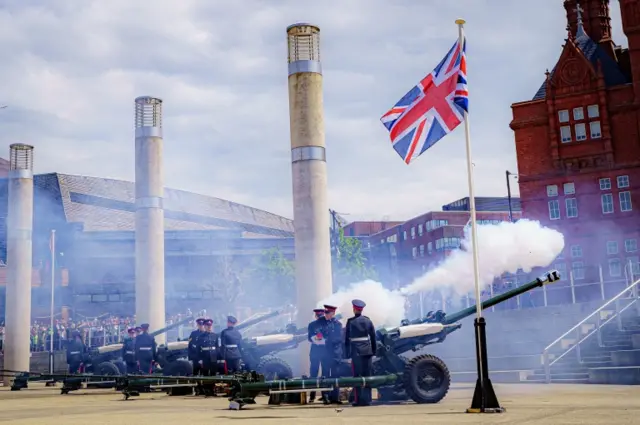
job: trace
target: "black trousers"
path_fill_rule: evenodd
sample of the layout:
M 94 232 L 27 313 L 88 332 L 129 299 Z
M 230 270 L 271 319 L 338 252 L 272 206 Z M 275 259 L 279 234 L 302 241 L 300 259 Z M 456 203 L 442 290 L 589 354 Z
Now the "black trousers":
M 74 374 L 79 373 L 79 370 L 82 363 L 80 362 L 71 362 L 73 363 L 69 363 L 69 373 Z
M 322 357 L 321 353 L 314 352 L 313 346 L 310 353 L 310 371 L 309 378 L 318 378 L 320 375 L 320 369 Z M 316 396 L 316 392 L 311 392 L 309 397 L 312 401 Z M 324 374 L 324 369 L 322 371 Z
M 225 362 L 226 367 L 224 373 L 229 374 L 240 372 L 241 368 L 241 360 L 242 359 L 239 358 L 235 359 L 226 359 Z
M 372 373 L 373 356 L 354 356 L 352 359 L 352 368 L 354 377 L 369 377 Z M 364 406 L 370 405 L 372 401 L 371 387 L 353 387 L 353 404 Z
M 203 361 L 202 369 L 201 372 L 202 376 L 215 376 L 217 373 L 218 363 L 216 362 L 207 361 Z
M 152 360 L 150 359 L 140 359 L 139 361 L 138 359 L 139 368 L 141 373 L 146 375 L 147 374 L 151 374 L 152 372 Z
M 324 377 L 333 378 L 339 378 L 339 370 L 340 360 L 336 359 L 332 357 L 326 357 L 321 360 L 322 373 Z M 328 397 L 328 400 L 333 403 L 339 401 L 339 388 L 335 388 L 331 391 L 327 392 L 323 392 L 323 397 Z
M 202 368 L 199 362 L 199 360 L 193 359 L 189 359 L 191 362 L 192 363 L 193 375 L 196 376 L 200 375 L 202 371 Z
M 129 374 L 134 374 L 138 372 L 138 364 L 135 362 L 126 362 L 126 367 L 128 375 Z

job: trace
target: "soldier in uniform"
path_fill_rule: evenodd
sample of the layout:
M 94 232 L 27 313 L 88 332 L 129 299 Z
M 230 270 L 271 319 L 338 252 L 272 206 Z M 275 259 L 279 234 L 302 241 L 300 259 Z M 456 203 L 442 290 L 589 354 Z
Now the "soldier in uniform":
M 204 326 L 205 318 L 198 318 L 196 321 L 197 329 L 193 330 L 190 335 L 188 341 L 189 342 L 188 349 L 188 358 L 191 362 L 193 366 L 193 375 L 197 376 L 201 374 L 201 369 L 199 361 L 199 353 L 197 345 L 197 341 L 200 335 L 204 334 Z
M 138 327 L 135 327 L 135 337 L 137 337 L 137 336 L 142 334 L 142 328 L 140 326 L 136 326 Z
M 156 354 L 156 343 L 154 338 L 148 334 L 149 324 L 144 323 L 140 325 L 142 333 L 135 337 L 135 357 L 140 371 L 144 374 L 148 374 L 152 373 L 152 369 Z
M 335 317 L 337 307 L 329 305 L 324 305 L 325 311 L 325 319 L 322 321 L 323 325 L 321 332 L 322 336 L 325 341 L 325 346 L 324 357 L 322 360 L 322 371 L 324 376 L 332 378 L 339 378 L 339 367 L 343 358 L 343 346 L 342 325 Z M 324 404 L 342 404 L 339 399 L 339 388 L 334 388 L 331 392 L 323 393 L 323 400 Z
M 232 316 L 227 316 L 227 328 L 220 333 L 220 359 L 222 362 L 223 367 L 222 373 L 226 374 L 239 372 L 241 367 L 242 351 L 242 334 L 234 328 L 238 320 Z
M 320 366 L 324 355 L 325 349 L 324 344 L 325 342 L 322 336 L 322 328 L 324 325 L 324 316 L 325 310 L 323 309 L 314 309 L 315 320 L 308 324 L 308 340 L 311 344 L 310 351 L 310 378 L 317 378 L 320 374 Z M 316 392 L 311 392 L 309 396 L 309 402 L 313 402 L 316 396 Z M 323 374 L 326 371 L 322 370 Z
M 199 359 L 201 370 L 203 376 L 212 376 L 216 375 L 218 356 L 218 336 L 212 332 L 213 319 L 206 319 L 204 322 L 204 331 L 198 338 L 197 343 L 197 347 L 199 355 Z
M 73 334 L 73 340 L 68 343 L 67 348 L 67 361 L 69 368 L 69 373 L 79 373 L 83 362 L 83 356 L 85 352 L 85 347 L 82 341 L 82 338 L 79 332 L 75 331 Z
M 128 328 L 128 337 L 123 341 L 122 356 L 124 362 L 125 362 L 128 374 L 133 374 L 138 371 L 135 352 L 135 341 L 136 333 L 135 328 Z
M 373 357 L 376 353 L 376 339 L 375 328 L 371 320 L 366 316 L 362 315 L 362 311 L 366 305 L 364 301 L 356 299 L 352 301 L 354 317 L 349 318 L 346 325 L 345 340 L 345 358 L 352 358 L 352 369 L 354 377 L 368 377 L 372 375 L 372 367 Z M 370 405 L 372 399 L 370 387 L 354 387 L 352 395 L 352 405 L 357 406 L 366 406 Z

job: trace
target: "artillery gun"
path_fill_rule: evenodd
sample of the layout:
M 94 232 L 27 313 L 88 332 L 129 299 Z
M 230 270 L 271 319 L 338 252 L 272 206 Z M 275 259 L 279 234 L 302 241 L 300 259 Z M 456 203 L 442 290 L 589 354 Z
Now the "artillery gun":
M 459 321 L 474 314 L 476 310 L 476 304 L 460 311 L 450 314 L 439 311 L 427 315 L 423 318 L 410 321 L 404 320 L 400 327 L 376 330 L 377 348 L 373 368 L 373 375 L 402 374 L 402 379 L 396 381 L 391 385 L 382 385 L 377 389 L 382 400 L 403 400 L 420 398 L 427 403 L 437 403 L 447 394 L 450 384 L 450 375 L 446 364 L 438 357 L 428 354 L 420 354 L 408 360 L 404 355 L 411 351 L 415 352 L 431 344 L 442 343 L 449 334 L 461 328 Z M 528 283 L 482 302 L 480 307 L 484 310 L 536 288 L 558 281 L 561 277 L 558 271 L 552 270 Z M 417 382 L 410 371 L 421 370 L 425 371 L 422 383 Z

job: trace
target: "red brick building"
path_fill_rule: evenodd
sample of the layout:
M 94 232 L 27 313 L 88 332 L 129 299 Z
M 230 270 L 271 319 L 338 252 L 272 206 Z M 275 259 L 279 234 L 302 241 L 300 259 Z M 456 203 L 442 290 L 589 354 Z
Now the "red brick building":
M 640 237 L 639 190 L 640 182 L 640 0 L 620 0 L 623 28 L 630 48 L 619 47 L 612 41 L 608 0 L 580 0 L 565 0 L 568 36 L 559 58 L 532 100 L 512 104 L 513 120 L 510 125 L 515 134 L 520 192 L 523 216 L 539 220 L 545 225 L 559 229 L 564 233 L 567 241 L 565 252 L 559 258 L 556 267 L 561 270 L 571 269 L 575 284 L 607 281 L 610 296 L 625 284 L 627 277 L 639 274 L 637 244 Z M 593 285 L 592 291 L 600 291 L 599 286 Z

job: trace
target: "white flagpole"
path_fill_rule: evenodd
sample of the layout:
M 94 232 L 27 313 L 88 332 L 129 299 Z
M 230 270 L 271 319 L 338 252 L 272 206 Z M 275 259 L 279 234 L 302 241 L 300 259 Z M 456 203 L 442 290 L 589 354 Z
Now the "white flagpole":
M 55 284 L 55 229 L 52 229 L 51 232 L 50 246 L 51 254 L 51 283 L 50 326 L 50 360 L 50 373 L 53 374 L 54 370 L 54 326 L 54 310 L 55 290 L 54 292 Z
M 468 176 L 469 198 L 470 215 L 472 239 L 473 262 L 476 302 L 476 314 L 478 319 L 482 317 L 480 280 L 479 261 L 477 235 L 477 226 L 475 200 L 474 182 L 473 177 L 473 167 L 471 151 L 470 129 L 469 122 L 468 113 L 464 112 L 464 121 L 466 145 L 467 166 Z M 455 20 L 459 30 L 459 43 L 461 47 L 465 44 L 463 27 L 466 22 L 461 19 Z

